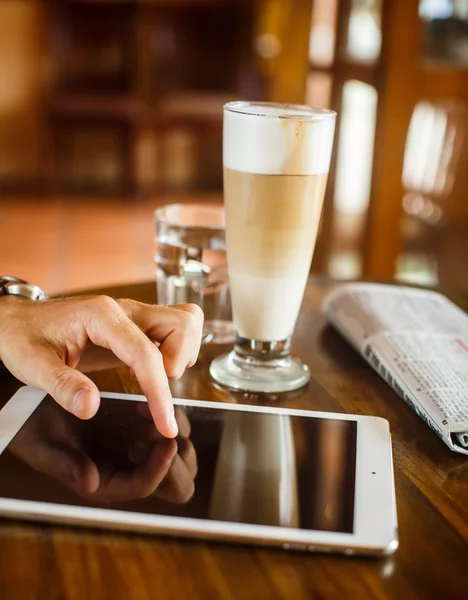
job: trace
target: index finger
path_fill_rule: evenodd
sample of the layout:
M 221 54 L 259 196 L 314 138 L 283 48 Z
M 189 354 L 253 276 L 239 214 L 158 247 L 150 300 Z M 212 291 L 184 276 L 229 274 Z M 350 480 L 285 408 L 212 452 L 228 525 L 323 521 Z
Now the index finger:
M 143 393 L 147 398 L 149 407 L 155 423 L 162 436 L 172 438 L 178 434 L 177 424 L 175 420 L 171 393 L 161 353 L 137 325 L 130 320 L 123 309 L 112 299 L 105 296 L 94 300 L 82 318 L 89 338 L 95 344 L 111 350 L 117 357 L 134 371 Z

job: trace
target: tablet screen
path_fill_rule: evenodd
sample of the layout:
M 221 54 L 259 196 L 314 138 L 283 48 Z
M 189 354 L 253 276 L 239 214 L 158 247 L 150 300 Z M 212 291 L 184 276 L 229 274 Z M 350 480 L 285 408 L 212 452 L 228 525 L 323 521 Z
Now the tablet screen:
M 166 440 L 159 435 L 152 421 L 146 403 L 119 399 L 102 398 L 98 414 L 90 421 L 81 421 L 65 411 L 47 396 L 0 456 L 0 496 L 33 501 L 116 509 L 135 512 L 349 533 L 353 533 L 357 424 L 351 421 L 259 413 L 224 409 L 176 406 L 176 416 L 180 431 L 176 440 Z

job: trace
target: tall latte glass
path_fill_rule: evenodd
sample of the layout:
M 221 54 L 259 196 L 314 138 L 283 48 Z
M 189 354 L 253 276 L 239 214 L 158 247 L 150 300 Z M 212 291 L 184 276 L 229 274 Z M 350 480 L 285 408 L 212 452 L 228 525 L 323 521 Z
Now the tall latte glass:
M 233 102 L 224 106 L 223 159 L 227 254 L 233 314 L 237 337 L 233 351 L 214 360 L 210 368 L 211 376 L 222 385 L 248 391 L 280 392 L 300 388 L 308 382 L 310 376 L 307 366 L 290 354 L 290 344 L 308 277 L 318 229 L 330 162 L 336 114 L 330 111 L 298 105 L 263 103 Z

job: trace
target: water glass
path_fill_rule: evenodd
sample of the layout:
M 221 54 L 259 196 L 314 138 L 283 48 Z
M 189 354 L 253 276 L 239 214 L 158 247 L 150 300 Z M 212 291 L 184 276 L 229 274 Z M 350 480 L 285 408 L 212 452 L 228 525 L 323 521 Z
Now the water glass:
M 221 205 L 207 204 L 174 204 L 163 206 L 154 212 L 156 232 L 155 243 L 155 260 L 157 272 L 157 285 L 158 303 L 164 305 L 187 303 L 195 303 L 204 310 L 205 320 L 203 342 L 230 343 L 235 337 L 232 321 L 227 265 L 226 260 L 225 221 L 224 209 Z

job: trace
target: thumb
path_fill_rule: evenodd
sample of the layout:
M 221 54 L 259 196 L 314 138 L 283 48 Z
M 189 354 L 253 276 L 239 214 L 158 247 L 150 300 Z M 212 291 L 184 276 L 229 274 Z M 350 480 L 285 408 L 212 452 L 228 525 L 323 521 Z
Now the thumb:
M 49 393 L 64 409 L 82 419 L 88 419 L 94 416 L 99 407 L 100 397 L 98 388 L 91 380 L 82 373 L 64 364 L 53 351 L 41 348 L 40 353 L 35 356 L 34 372 L 28 379 L 28 384 L 38 387 Z

